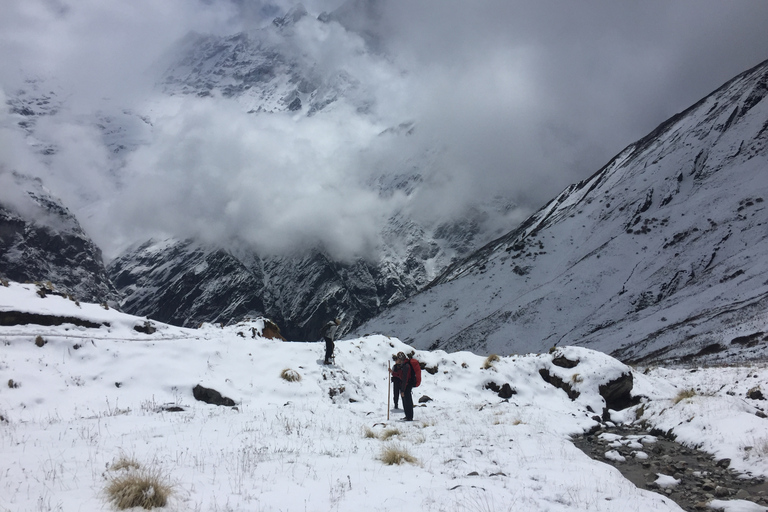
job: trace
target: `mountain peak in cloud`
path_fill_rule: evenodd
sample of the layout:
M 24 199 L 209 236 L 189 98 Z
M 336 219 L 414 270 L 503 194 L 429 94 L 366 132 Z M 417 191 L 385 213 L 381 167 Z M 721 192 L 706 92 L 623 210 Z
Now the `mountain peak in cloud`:
M 303 4 L 298 4 L 287 12 L 283 17 L 277 17 L 273 20 L 273 24 L 278 27 L 283 27 L 292 25 L 309 14 Z
M 328 15 L 321 15 L 320 19 L 324 21 L 336 21 L 349 31 L 359 34 L 366 42 L 370 49 L 378 52 L 382 50 L 386 26 L 383 7 L 383 3 L 379 0 L 349 0 Z

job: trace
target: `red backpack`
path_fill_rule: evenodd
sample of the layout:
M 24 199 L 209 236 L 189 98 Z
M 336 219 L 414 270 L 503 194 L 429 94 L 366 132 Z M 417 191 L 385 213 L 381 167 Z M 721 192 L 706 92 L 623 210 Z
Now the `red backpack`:
M 412 369 L 411 383 L 412 381 L 412 387 L 419 387 L 421 380 L 421 368 L 419 363 L 415 358 L 408 359 Z

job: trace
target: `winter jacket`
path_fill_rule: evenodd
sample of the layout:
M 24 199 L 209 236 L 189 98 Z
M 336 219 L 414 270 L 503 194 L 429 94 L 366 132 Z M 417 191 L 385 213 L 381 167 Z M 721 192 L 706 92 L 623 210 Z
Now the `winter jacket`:
M 321 332 L 325 341 L 334 341 L 338 327 L 338 325 L 333 320 L 326 323 L 323 328 Z
M 398 379 L 402 382 L 403 367 L 404 366 L 396 363 L 392 368 L 392 370 L 391 374 L 393 379 Z

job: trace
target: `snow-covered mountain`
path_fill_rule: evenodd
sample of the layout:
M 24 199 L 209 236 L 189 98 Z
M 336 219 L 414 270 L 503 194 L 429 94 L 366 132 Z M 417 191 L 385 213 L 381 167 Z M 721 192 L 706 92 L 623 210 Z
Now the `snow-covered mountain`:
M 349 115 L 374 118 L 377 96 L 369 87 L 371 79 L 357 75 L 392 65 L 371 47 L 374 42 L 361 20 L 372 14 L 373 3 L 349 2 L 337 11 L 313 17 L 300 5 L 262 27 L 232 35 L 190 34 L 169 51 L 153 71 L 159 78 L 154 96 L 127 108 L 103 98 L 94 112 L 71 112 L 67 94 L 55 86 L 53 79 L 35 78 L 7 98 L 9 120 L 23 130 L 28 144 L 56 174 L 57 155 L 67 152 L 67 137 L 52 135 L 83 129 L 106 151 L 97 164 L 114 192 L 88 189 L 92 195 L 118 193 L 134 178 L 126 168 L 133 156 L 155 143 L 162 124 L 175 115 L 180 101 L 190 110 L 195 101 L 233 107 L 257 122 L 265 116 L 316 118 L 342 107 Z M 320 243 L 296 253 L 280 256 L 262 254 L 242 242 L 207 243 L 195 240 L 140 240 L 110 264 L 111 276 L 124 299 L 122 307 L 128 311 L 179 325 L 196 325 L 204 321 L 228 322 L 257 311 L 269 314 L 294 338 L 311 338 L 327 316 L 343 316 L 347 330 L 421 289 L 449 264 L 499 235 L 495 220 L 510 210 L 510 202 L 500 197 L 492 203 L 471 205 L 459 219 L 418 220 L 406 208 L 400 208 L 378 227 L 380 244 L 369 254 L 350 259 L 337 257 Z M 387 160 L 386 168 L 365 170 L 360 186 L 379 198 L 405 197 L 404 204 L 412 203 L 439 170 L 432 150 L 425 154 L 405 152 L 400 161 Z M 419 126 L 412 120 L 396 119 L 389 125 L 377 117 L 373 124 L 382 130 L 375 139 L 389 145 L 407 144 Z M 111 202 L 111 197 L 92 197 L 82 215 L 93 216 L 98 201 Z M 53 121 L 40 130 L 41 120 L 56 119 L 63 112 L 67 116 L 56 133 Z M 343 47 L 352 54 L 349 59 L 334 53 Z M 164 161 L 151 171 L 162 175 Z
M 3 198 L 9 198 L 0 203 L 0 277 L 18 282 L 52 282 L 62 291 L 79 300 L 94 302 L 107 302 L 115 304 L 119 297 L 107 274 L 100 250 L 86 234 L 75 217 L 58 198 L 45 188 L 40 180 L 11 171 L 0 170 L 0 185 L 3 189 Z
M 452 262 L 464 256 L 500 234 L 495 220 L 511 210 L 510 202 L 500 197 L 491 202 L 469 206 L 462 217 L 425 222 L 414 218 L 406 209 L 397 210 L 382 226 L 374 256 L 366 255 L 349 260 L 335 257 L 320 244 L 293 254 L 277 256 L 263 254 L 238 242 L 214 245 L 194 240 L 146 241 L 124 252 L 109 265 L 110 274 L 124 298 L 124 310 L 178 325 L 192 326 L 205 321 L 227 322 L 241 319 L 244 313 L 257 312 L 272 317 L 291 338 L 314 339 L 320 326 L 330 317 L 341 317 L 345 331 L 420 290 Z M 355 28 L 353 13 L 368 7 L 353 2 L 336 12 L 313 18 L 300 6 L 263 28 L 230 36 L 191 34 L 170 53 L 160 84 L 163 94 L 193 98 L 219 97 L 237 103 L 243 111 L 255 116 L 286 115 L 322 116 L 342 101 L 352 107 L 356 115 L 367 116 L 377 100 L 345 66 L 321 66 L 301 44 L 304 31 L 325 30 L 328 23 L 345 23 Z M 409 155 L 366 177 L 366 189 L 381 198 L 404 197 L 414 201 L 420 190 L 431 186 L 430 177 L 436 171 L 433 150 L 423 154 Z M 389 144 L 407 144 L 418 125 L 413 121 L 405 120 L 383 130 L 377 138 Z M 359 53 L 369 59 L 379 59 L 353 31 L 347 37 L 358 39 Z M 200 272 L 200 264 L 206 260 L 206 271 Z
M 307 23 L 321 25 L 321 21 L 312 19 L 304 8 L 299 6 L 280 18 L 276 18 L 271 26 L 254 31 L 225 36 L 190 34 L 170 53 L 169 61 L 160 81 L 163 92 L 173 95 L 192 95 L 200 98 L 215 95 L 235 100 L 250 113 L 300 112 L 311 116 L 330 106 L 341 97 L 354 105 L 358 111 L 365 112 L 373 98 L 367 93 L 359 80 L 343 69 L 322 69 L 297 47 L 293 32 L 295 24 L 302 19 Z
M 705 357 L 717 352 L 735 357 L 762 358 L 768 351 L 768 335 L 762 330 L 768 306 L 768 119 L 768 61 L 736 77 L 692 107 L 668 120 L 647 136 L 626 148 L 591 178 L 572 185 L 518 227 L 447 270 L 424 291 L 362 326 L 359 332 L 392 333 L 419 347 L 509 354 L 543 350 L 556 345 L 578 345 L 598 349 L 626 361 Z
M 373 261 L 361 258 L 351 262 L 336 261 L 317 249 L 297 256 L 260 256 L 247 246 L 214 247 L 189 240 L 150 241 L 124 253 L 108 265 L 109 275 L 124 298 L 120 306 L 126 311 L 179 326 L 196 326 L 203 322 L 229 323 L 262 314 L 276 322 L 289 339 L 317 339 L 321 326 L 331 318 L 341 318 L 341 332 L 345 332 L 422 289 L 440 267 L 435 262 L 437 256 L 468 253 L 478 229 L 473 223 L 440 226 L 439 238 L 426 236 L 424 228 L 400 219 L 406 224 L 392 230 L 392 248 L 397 243 L 404 247 L 404 254 L 387 247 L 379 260 Z

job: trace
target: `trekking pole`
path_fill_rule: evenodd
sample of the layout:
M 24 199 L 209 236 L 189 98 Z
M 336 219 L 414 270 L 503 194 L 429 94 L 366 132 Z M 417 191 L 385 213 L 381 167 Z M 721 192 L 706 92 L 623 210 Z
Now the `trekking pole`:
M 390 394 L 391 390 L 390 381 L 390 374 L 391 370 L 390 366 L 392 362 L 388 361 L 388 365 L 387 386 L 388 391 L 387 398 L 387 419 L 389 422 L 390 416 Z

